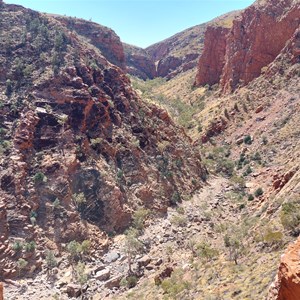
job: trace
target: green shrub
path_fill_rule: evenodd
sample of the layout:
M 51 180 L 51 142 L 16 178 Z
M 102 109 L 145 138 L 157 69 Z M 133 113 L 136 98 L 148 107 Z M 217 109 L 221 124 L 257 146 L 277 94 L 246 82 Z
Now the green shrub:
M 185 290 L 187 290 L 191 288 L 191 286 L 190 282 L 183 280 L 182 281 L 183 274 L 184 274 L 182 270 L 175 270 L 171 275 L 171 277 L 163 280 L 160 285 L 163 290 L 165 294 L 169 295 L 172 299 L 177 299 L 177 295 L 180 294 Z
M 132 288 L 136 286 L 138 281 L 138 278 L 136 276 L 132 275 L 133 276 L 128 276 L 126 279 L 126 283 L 125 283 L 128 288 Z
M 206 242 L 202 242 L 202 243 L 197 244 L 196 249 L 197 255 L 202 258 L 208 261 L 212 260 L 215 257 L 219 255 L 219 251 L 207 243 Z
M 253 194 L 249 194 L 248 197 L 248 201 L 253 201 L 254 199 L 254 198 Z
M 187 219 L 186 216 L 182 215 L 175 215 L 171 218 L 170 222 L 176 226 L 184 227 L 187 223 Z
M 20 276 L 22 271 L 27 267 L 28 263 L 25 259 L 21 258 L 19 258 L 17 262 L 17 264 L 19 272 L 19 276 Z
M 177 203 L 181 201 L 181 197 L 179 193 L 180 192 L 174 191 L 172 195 L 170 201 L 172 205 L 176 205 Z
M 263 195 L 263 193 L 264 193 L 262 188 L 260 187 L 254 192 L 254 196 L 256 197 L 260 197 L 259 196 Z
M 23 244 L 19 241 L 17 241 L 13 243 L 12 248 L 15 252 L 18 252 L 22 250 L 23 248 Z
M 72 199 L 75 206 L 78 210 L 80 210 L 83 204 L 84 205 L 86 203 L 86 199 L 84 193 L 82 192 L 77 194 L 75 193 L 74 192 Z
M 246 135 L 243 140 L 244 143 L 248 145 L 251 145 L 252 143 L 252 139 L 250 135 Z
M 39 184 L 39 183 L 43 183 L 47 182 L 47 177 L 43 174 L 45 173 L 39 172 L 38 172 L 34 175 L 33 179 L 34 183 Z
M 26 252 L 31 252 L 35 251 L 36 245 L 37 244 L 33 241 L 31 241 L 29 242 L 24 244 L 24 248 Z
M 268 229 L 264 235 L 263 239 L 266 244 L 272 245 L 276 244 L 278 245 L 282 243 L 283 241 L 283 233 L 280 231 L 274 231 L 270 229 Z
M 149 215 L 150 211 L 149 210 L 144 208 L 141 208 L 134 212 L 132 219 L 133 219 L 132 223 L 134 228 L 136 228 L 138 230 L 143 230 L 144 228 L 144 222 Z
M 6 92 L 5 92 L 7 96 L 10 96 L 12 94 L 13 90 L 13 85 L 10 79 L 7 79 L 6 82 Z
M 283 226 L 286 230 L 289 230 L 293 232 L 293 233 L 297 233 L 298 231 L 298 227 L 300 223 L 300 204 L 295 202 L 293 202 L 283 203 L 280 214 L 280 219 Z
M 46 264 L 49 269 L 52 269 L 57 266 L 57 259 L 56 261 L 55 256 L 53 252 L 54 251 L 51 251 L 47 250 L 46 253 Z

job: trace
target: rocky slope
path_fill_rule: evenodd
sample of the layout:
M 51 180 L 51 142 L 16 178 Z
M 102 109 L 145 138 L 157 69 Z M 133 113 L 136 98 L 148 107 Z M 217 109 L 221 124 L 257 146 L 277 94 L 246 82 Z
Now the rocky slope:
M 125 72 L 126 68 L 126 65 L 124 52 L 123 45 L 120 39 L 112 29 L 106 27 L 93 22 L 82 19 L 67 17 L 56 15 L 50 15 L 58 20 L 72 32 L 74 31 L 83 41 L 93 45 L 100 50 L 101 54 L 110 62 L 115 65 L 121 67 Z
M 196 86 L 219 83 L 224 91 L 230 91 L 234 90 L 239 86 L 243 86 L 247 84 L 262 73 L 264 68 L 275 59 L 280 52 L 299 26 L 300 11 L 299 10 L 299 1 L 286 0 L 280 1 L 258 1 L 243 12 L 240 17 L 233 21 L 233 26 L 229 31 L 225 31 L 219 28 L 210 28 L 206 33 L 204 50 L 204 54 L 200 59 L 198 65 L 198 71 L 195 82 Z M 218 69 L 216 69 L 215 57 L 218 57 Z M 221 41 L 215 45 L 216 40 Z
M 203 50 L 204 35 L 206 28 L 212 24 L 217 24 L 221 26 L 230 28 L 234 18 L 241 12 L 238 11 L 232 12 L 217 18 L 207 23 L 195 26 L 181 32 L 165 40 L 150 46 L 145 49 L 151 55 L 157 66 L 157 76 L 171 78 L 182 72 L 184 72 L 193 68 L 197 65 L 197 61 Z
M 0 248 L 0 275 L 1 279 L 17 276 L 20 271 L 30 275 L 45 266 L 45 250 L 64 251 L 64 244 L 74 240 L 80 242 L 86 239 L 90 240 L 96 256 L 100 255 L 109 242 L 108 235 L 123 230 L 130 224 L 132 212 L 143 206 L 163 215 L 169 206 L 174 204 L 202 185 L 206 175 L 199 153 L 190 147 L 190 141 L 181 128 L 177 127 L 163 109 L 142 102 L 132 88 L 129 80 L 121 69 L 109 62 L 115 62 L 122 66 L 124 56 L 119 40 L 111 31 L 94 24 L 66 18 L 41 14 L 16 5 L 1 4 L 0 92 L 1 102 L 1 133 Z
M 244 12 L 229 31 L 217 26 L 209 27 L 203 53 L 199 61 L 200 67 L 196 81 L 204 79 L 200 84 L 210 84 L 210 87 L 191 87 L 194 74 L 190 72 L 178 76 L 152 89 L 153 99 L 157 99 L 163 105 L 170 103 L 177 108 L 177 114 L 182 115 L 182 106 L 178 105 L 178 99 L 185 103 L 184 112 L 190 112 L 187 129 L 195 141 L 194 145 L 201 147 L 205 162 L 210 171 L 227 176 L 242 189 L 236 199 L 241 205 L 241 215 L 252 223 L 246 234 L 248 254 L 243 257 L 250 263 L 242 263 L 239 269 L 231 272 L 229 278 L 236 271 L 242 279 L 242 283 L 237 279 L 229 283 L 218 273 L 214 285 L 209 282 L 205 283 L 206 291 L 215 288 L 214 298 L 235 299 L 265 299 L 270 282 L 277 272 L 278 261 L 286 246 L 299 234 L 300 165 L 299 130 L 300 89 L 299 72 L 300 37 L 299 32 L 299 1 L 258 1 Z M 283 260 L 284 268 L 280 267 L 280 281 L 276 284 L 275 299 L 299 299 L 299 294 L 293 295 L 292 291 L 297 291 L 298 279 L 295 254 L 297 250 L 288 250 Z M 226 74 L 235 74 L 247 81 L 234 84 L 235 80 L 222 81 L 226 67 Z M 253 279 L 260 278 L 261 283 L 257 287 L 257 295 L 245 292 L 254 285 Z M 236 287 L 232 294 L 217 293 L 225 286 Z M 265 269 L 252 261 L 253 257 L 263 265 L 268 264 L 268 275 Z M 256 41 L 256 37 L 263 40 L 275 39 L 276 45 L 271 41 L 267 44 Z M 256 66 L 251 70 L 252 66 L 247 59 L 251 57 Z M 244 35 L 234 35 L 244 27 L 245 31 Z M 257 31 L 252 40 L 249 28 Z M 277 31 L 265 30 L 272 24 Z M 277 298 L 279 289 L 283 298 Z M 266 60 L 266 51 L 271 54 Z M 226 56 L 230 49 L 231 58 Z M 225 55 L 224 60 L 220 59 L 220 55 Z M 286 27 L 287 35 L 282 34 Z M 253 72 L 255 68 L 263 70 Z M 243 52 L 246 59 L 241 59 Z M 249 41 L 243 43 L 247 37 Z M 297 245 L 290 249 L 297 249 Z

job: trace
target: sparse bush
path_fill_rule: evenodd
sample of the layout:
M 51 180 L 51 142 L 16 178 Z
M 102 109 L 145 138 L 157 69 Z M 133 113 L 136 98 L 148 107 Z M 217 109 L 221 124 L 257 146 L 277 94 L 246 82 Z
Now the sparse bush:
M 56 261 L 55 256 L 53 252 L 54 251 L 47 250 L 46 253 L 46 264 L 49 269 L 52 269 L 57 266 L 57 259 Z
M 183 274 L 184 274 L 182 270 L 178 269 L 173 272 L 170 278 L 164 279 L 161 283 L 161 288 L 163 289 L 164 293 L 171 297 L 171 299 L 177 299 L 177 296 L 183 292 L 185 290 L 186 290 L 190 289 L 191 285 L 191 283 L 185 280 L 182 280 Z
M 255 197 L 259 197 L 260 196 L 264 194 L 262 193 L 264 193 L 262 188 L 260 186 L 256 191 L 255 189 L 254 195 Z
M 132 274 L 132 261 L 135 256 L 142 251 L 143 247 L 143 243 L 138 239 L 138 232 L 136 229 L 132 228 L 131 228 L 126 232 L 125 237 L 124 246 L 124 250 L 127 256 L 128 266 L 129 273 Z
M 244 172 L 243 175 L 244 176 L 246 176 L 252 173 L 252 169 L 249 165 Z
M 47 182 L 47 177 L 43 174 L 45 173 L 40 172 L 38 172 L 34 175 L 33 180 L 35 184 L 43 183 Z
M 293 202 L 283 203 L 280 214 L 280 219 L 283 226 L 286 230 L 290 230 L 293 234 L 297 234 L 299 232 L 300 216 L 300 204 L 295 202 Z
M 85 264 L 81 262 L 79 262 L 76 267 L 75 269 L 76 273 L 76 279 L 78 283 L 79 283 L 81 287 L 88 281 L 88 275 L 85 270 L 86 268 Z
M 150 211 L 147 209 L 141 208 L 134 212 L 133 216 L 132 220 L 133 219 L 132 223 L 134 228 L 136 228 L 138 230 L 143 230 L 144 228 L 144 223 L 145 219 L 149 216 Z
M 21 258 L 19 258 L 17 262 L 17 264 L 19 272 L 19 276 L 20 276 L 22 271 L 27 267 L 28 263 L 25 259 Z
M 6 92 L 5 92 L 7 96 L 10 96 L 12 94 L 13 90 L 13 85 L 10 79 L 7 79 L 6 82 Z
M 18 252 L 22 250 L 23 248 L 23 244 L 19 241 L 17 241 L 13 243 L 12 248 L 15 252 Z
M 182 215 L 174 215 L 171 219 L 170 221 L 172 221 L 170 222 L 176 226 L 184 227 L 187 223 L 187 219 L 186 216 Z
M 52 202 L 53 206 L 53 209 L 58 209 L 60 206 L 60 201 L 57 197 L 53 203 Z
M 86 254 L 90 251 L 91 243 L 89 240 L 84 240 L 81 244 L 81 252 L 82 254 Z
M 130 276 L 124 277 L 121 281 L 121 285 L 124 286 L 126 286 L 128 288 L 132 288 L 136 286 L 138 281 L 138 278 L 136 276 L 132 275 Z
M 219 254 L 218 250 L 213 248 L 212 246 L 205 242 L 200 242 L 202 243 L 197 244 L 196 249 L 198 256 L 208 261 L 212 260 L 215 257 L 219 255 Z
M 254 199 L 254 198 L 253 194 L 249 194 L 248 197 L 248 201 L 253 201 Z
M 246 135 L 243 140 L 244 143 L 248 145 L 251 145 L 252 143 L 252 139 L 250 135 Z
M 244 251 L 244 247 L 240 236 L 236 233 L 231 232 L 224 235 L 224 243 L 225 247 L 229 249 L 229 259 L 234 261 L 237 266 L 238 262 L 238 259 L 242 254 Z
M 176 205 L 177 203 L 181 201 L 181 197 L 178 191 L 174 191 L 172 195 L 170 201 L 172 205 Z
M 81 244 L 74 240 L 67 244 L 67 250 L 69 253 L 69 259 L 71 263 L 72 263 L 80 258 L 81 248 Z
M 283 233 L 280 231 L 274 231 L 269 228 L 268 228 L 265 233 L 263 237 L 264 242 L 270 245 L 280 245 L 283 241 Z
M 80 210 L 82 206 L 83 205 L 87 202 L 85 196 L 83 192 L 77 194 L 75 193 L 74 192 L 72 199 L 74 204 L 78 211 L 79 210 Z
M 29 242 L 24 244 L 24 248 L 26 252 L 31 252 L 35 251 L 36 245 L 37 244 L 33 241 L 31 241 Z
M 37 212 L 33 211 L 31 211 L 29 216 L 31 224 L 32 224 L 34 227 L 37 221 Z

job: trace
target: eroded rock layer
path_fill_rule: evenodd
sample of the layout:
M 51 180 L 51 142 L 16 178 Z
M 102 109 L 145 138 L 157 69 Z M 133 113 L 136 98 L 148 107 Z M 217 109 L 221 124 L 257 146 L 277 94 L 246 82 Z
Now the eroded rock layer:
M 197 86 L 214 83 L 220 83 L 224 91 L 233 91 L 239 86 L 245 85 L 262 74 L 263 68 L 272 62 L 280 52 L 299 26 L 300 10 L 300 6 L 299 1 L 287 0 L 278 1 L 270 0 L 266 1 L 258 1 L 243 12 L 240 17 L 234 20 L 232 28 L 227 34 L 220 29 L 213 35 L 214 28 L 207 30 L 205 38 L 204 57 L 199 59 L 198 68 L 198 72 L 195 82 Z M 212 81 L 210 76 L 205 77 L 208 68 L 213 73 L 216 64 L 215 60 L 217 56 L 221 62 L 222 68 L 221 75 L 219 70 L 216 71 L 216 78 Z M 216 39 L 221 41 L 216 47 L 212 47 Z
M 89 30 L 88 41 L 86 32 L 77 21 L 72 31 L 65 19 L 42 14 L 14 5 L 2 5 L 1 11 L 0 84 L 1 111 L 0 210 L 0 278 L 16 276 L 16 261 L 25 256 L 31 273 L 42 264 L 42 252 L 38 250 L 31 254 L 13 251 L 12 245 L 18 241 L 35 242 L 43 248 L 60 249 L 60 245 L 75 239 L 79 241 L 88 238 L 100 249 L 107 241 L 106 233 L 120 231 L 129 226 L 132 212 L 139 207 L 145 207 L 163 214 L 168 207 L 201 186 L 206 174 L 199 155 L 190 145 L 190 141 L 181 128 L 174 125 L 167 112 L 153 105 L 145 105 L 131 87 L 130 81 L 120 68 L 110 63 L 113 57 L 105 58 L 106 52 L 96 43 L 105 43 L 106 39 L 98 36 L 98 28 L 95 24 L 95 37 Z M 123 53 L 116 49 L 111 51 L 122 66 Z M 104 46 L 115 48 L 112 44 Z

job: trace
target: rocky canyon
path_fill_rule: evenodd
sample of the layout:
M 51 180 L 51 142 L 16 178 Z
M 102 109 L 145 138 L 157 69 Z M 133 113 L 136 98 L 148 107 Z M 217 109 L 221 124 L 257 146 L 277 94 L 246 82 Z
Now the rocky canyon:
M 258 0 L 246 9 L 229 13 L 204 24 L 197 25 L 144 49 L 124 43 L 113 30 L 91 21 L 39 12 L 17 5 L 0 2 L 0 280 L 0 299 L 54 299 L 244 299 L 293 300 L 300 299 L 299 269 L 300 195 L 300 128 L 300 0 Z

